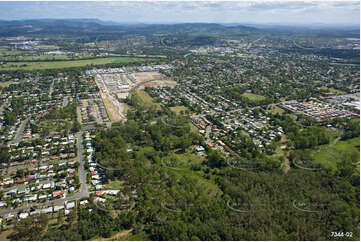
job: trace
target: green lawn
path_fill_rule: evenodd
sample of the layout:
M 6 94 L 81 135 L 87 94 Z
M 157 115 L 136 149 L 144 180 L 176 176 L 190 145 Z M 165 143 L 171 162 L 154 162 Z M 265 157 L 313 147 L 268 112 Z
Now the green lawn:
M 360 146 L 359 148 L 360 142 L 360 138 L 358 137 L 359 138 L 355 138 L 343 141 L 339 141 L 334 145 L 325 145 L 319 146 L 316 148 L 312 150 L 311 154 L 315 153 L 316 152 L 320 149 L 322 151 L 314 155 L 314 157 L 315 161 L 323 165 L 328 168 L 335 169 L 336 169 L 337 165 L 337 163 L 341 161 L 345 156 L 346 155 L 350 155 L 356 157 L 358 163 L 360 160 Z
M 265 97 L 264 96 L 250 93 L 243 93 L 242 96 L 247 98 L 251 101 L 261 101 L 265 99 Z
M 113 63 L 123 63 L 142 62 L 146 60 L 141 58 L 118 57 L 113 57 L 109 58 L 100 58 L 88 60 L 80 60 L 66 61 L 32 62 L 13 62 L 4 64 L 0 66 L 0 71 L 11 70 L 30 70 L 51 69 L 57 69 L 75 67 L 79 67 L 95 65 L 101 65 Z

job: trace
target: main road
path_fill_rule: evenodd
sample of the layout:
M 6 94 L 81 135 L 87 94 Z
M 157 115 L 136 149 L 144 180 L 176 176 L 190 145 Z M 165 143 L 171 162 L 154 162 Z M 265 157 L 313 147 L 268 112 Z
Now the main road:
M 33 207 L 42 207 L 49 206 L 54 204 L 63 202 L 67 201 L 71 201 L 81 199 L 87 197 L 89 197 L 89 193 L 88 188 L 86 182 L 86 173 L 84 167 L 83 151 L 82 138 L 82 132 L 78 132 L 77 135 L 77 148 L 78 152 L 76 160 L 79 161 L 80 165 L 79 172 L 79 177 L 81 188 L 81 189 L 80 193 L 65 198 L 59 199 L 54 200 L 42 203 L 39 203 L 18 208 L 5 210 L 0 212 L 0 216 L 2 216 L 6 215 L 10 213 L 17 213 L 22 211 L 27 210 Z

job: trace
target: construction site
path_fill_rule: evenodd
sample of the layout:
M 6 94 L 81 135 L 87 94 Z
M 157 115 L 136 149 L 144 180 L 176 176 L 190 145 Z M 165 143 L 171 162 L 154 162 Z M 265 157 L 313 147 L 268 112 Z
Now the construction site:
M 126 120 L 126 113 L 129 107 L 125 102 L 126 99 L 132 90 L 139 88 L 141 89 L 145 86 L 157 86 L 170 85 L 169 81 L 170 82 L 174 83 L 174 81 L 166 80 L 164 75 L 156 71 L 152 71 L 148 72 L 119 73 L 105 74 L 95 74 L 95 80 L 99 88 L 99 94 L 102 99 L 108 114 L 108 116 L 111 122 L 117 122 Z

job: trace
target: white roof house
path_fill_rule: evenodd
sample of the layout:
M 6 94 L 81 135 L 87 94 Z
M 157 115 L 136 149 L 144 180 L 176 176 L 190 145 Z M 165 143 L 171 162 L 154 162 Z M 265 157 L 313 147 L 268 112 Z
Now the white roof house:
M 37 198 L 42 199 L 47 198 L 47 195 L 41 195 Z
M 42 208 L 41 213 L 52 213 L 53 212 L 53 208 L 51 207 L 43 209 Z
M 110 195 L 116 195 L 121 191 L 119 190 L 107 190 L 106 193 Z
M 35 210 L 29 213 L 31 214 L 29 215 L 40 214 L 41 211 L 39 210 Z
M 66 205 L 66 209 L 71 209 L 75 207 L 75 202 L 71 202 L 67 204 Z
M 100 178 L 100 176 L 98 175 L 93 175 L 92 178 L 93 179 L 99 180 Z
M 64 206 L 54 206 L 54 212 L 60 211 L 60 210 L 64 209 Z
M 80 201 L 80 203 L 78 204 L 83 205 L 88 203 L 88 200 L 83 200 L 85 201 Z
M 28 217 L 29 215 L 29 213 L 21 213 L 19 216 L 20 219 L 24 219 Z
M 47 183 L 43 185 L 43 189 L 47 189 L 51 187 L 51 184 L 49 183 Z

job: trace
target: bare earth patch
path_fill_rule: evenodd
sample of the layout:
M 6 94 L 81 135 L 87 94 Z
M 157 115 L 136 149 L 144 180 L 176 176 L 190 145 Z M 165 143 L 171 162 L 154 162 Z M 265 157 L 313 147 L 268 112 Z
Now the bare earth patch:
M 103 83 L 101 79 L 96 82 L 100 89 L 100 94 L 104 104 L 107 111 L 108 116 L 111 122 L 118 122 L 126 119 L 126 115 L 127 111 L 130 107 L 121 100 L 127 96 L 129 91 L 131 93 L 138 89 L 144 89 L 145 86 L 152 87 L 162 87 L 167 86 L 174 87 L 177 83 L 174 81 L 167 79 L 166 80 L 166 76 L 156 71 L 152 72 L 135 72 L 131 74 L 137 79 L 136 84 L 132 87 L 131 81 L 129 80 L 128 76 L 123 75 L 119 75 L 118 79 L 119 78 L 128 83 L 128 88 L 122 89 L 124 91 L 116 91 L 109 87 L 109 85 Z M 112 95 L 117 95 L 120 100 L 119 100 Z
M 133 74 L 136 78 L 139 85 L 139 88 L 142 89 L 147 86 L 148 87 L 162 87 L 167 86 L 174 87 L 176 84 L 176 82 L 168 79 L 166 79 L 166 76 L 160 73 L 155 71 L 156 72 L 141 72 L 133 73 Z
M 114 101 L 112 97 L 108 95 L 102 93 L 101 96 L 107 111 L 109 118 L 112 122 L 119 122 L 121 119 L 121 117 L 118 112 L 117 109 L 116 103 L 120 103 L 118 102 L 114 103 Z
M 155 81 L 150 81 L 146 83 L 145 83 L 141 86 L 148 87 L 163 87 L 167 86 L 172 87 L 176 86 L 177 83 L 175 81 L 169 80 L 153 80 Z
M 139 72 L 133 73 L 133 74 L 139 82 L 148 81 L 152 80 L 161 79 L 165 78 L 166 77 L 162 74 L 156 71 L 152 72 Z

